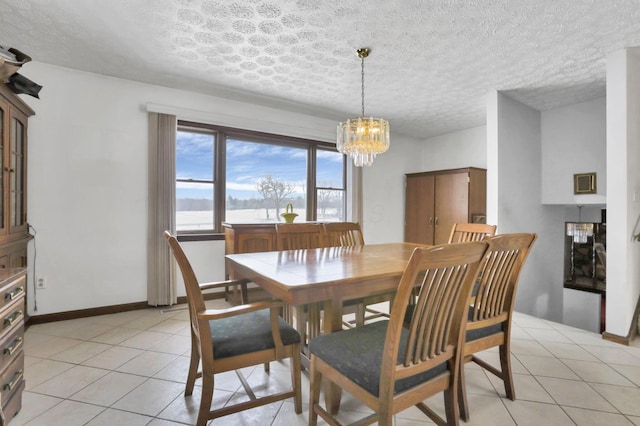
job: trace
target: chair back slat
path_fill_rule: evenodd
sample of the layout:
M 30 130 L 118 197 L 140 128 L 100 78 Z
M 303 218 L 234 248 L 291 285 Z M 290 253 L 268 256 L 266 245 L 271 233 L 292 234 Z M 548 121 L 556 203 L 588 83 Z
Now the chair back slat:
M 301 223 L 297 224 L 293 223 L 289 224 L 276 224 L 276 237 L 278 250 L 286 250 L 309 249 L 326 247 L 325 236 L 322 224 Z
M 353 246 L 364 245 L 364 240 L 360 225 L 354 222 L 332 222 L 323 224 L 326 235 L 328 246 L 339 246 L 343 247 L 348 246 Z
M 489 249 L 480 269 L 479 278 L 477 282 L 477 290 L 472 300 L 472 313 L 469 321 L 484 321 L 512 311 L 515 298 L 515 292 L 521 269 L 536 238 L 536 234 L 503 234 L 485 239 L 489 245 Z
M 396 367 L 394 358 L 384 360 L 382 365 L 400 369 L 416 367 L 420 370 L 426 369 L 432 360 L 438 358 L 438 362 L 443 362 L 441 356 L 452 357 L 456 351 L 452 350 L 460 345 L 466 313 L 465 306 L 481 260 L 487 248 L 487 244 L 483 242 L 472 242 L 461 244 L 450 244 L 428 248 L 415 248 L 400 282 L 392 310 L 387 337 L 387 345 L 399 344 L 396 336 L 399 336 L 408 301 L 414 289 L 418 286 L 418 296 L 410 326 L 402 365 Z M 393 354 L 389 353 L 390 357 L 397 356 L 397 351 Z
M 496 225 L 481 224 L 475 223 L 458 223 L 453 225 L 448 243 L 453 243 L 473 241 L 481 241 L 488 237 L 495 235 L 496 229 Z

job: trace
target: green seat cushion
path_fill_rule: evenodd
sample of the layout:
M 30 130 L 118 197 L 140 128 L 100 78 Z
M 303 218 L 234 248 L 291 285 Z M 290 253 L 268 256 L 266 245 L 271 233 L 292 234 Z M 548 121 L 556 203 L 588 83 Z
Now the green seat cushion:
M 379 396 L 379 386 L 381 371 L 382 358 L 387 329 L 389 321 L 384 320 L 347 330 L 320 336 L 310 341 L 310 353 L 316 356 L 333 367 L 343 375 L 363 388 L 374 396 Z M 448 363 L 445 362 L 425 372 L 397 381 L 395 385 L 395 393 L 405 391 L 434 377 L 448 370 Z M 406 342 L 409 334 L 407 330 L 403 328 L 398 357 L 398 365 L 404 359 Z
M 214 350 L 214 359 L 218 359 L 275 348 L 272 335 L 269 309 L 265 309 L 222 319 L 209 321 Z M 284 346 L 301 342 L 299 333 L 281 318 L 279 318 L 279 328 Z

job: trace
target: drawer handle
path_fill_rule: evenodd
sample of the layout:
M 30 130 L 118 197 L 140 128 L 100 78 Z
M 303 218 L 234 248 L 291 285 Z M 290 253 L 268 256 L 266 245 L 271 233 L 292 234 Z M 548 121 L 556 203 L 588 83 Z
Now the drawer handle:
M 24 289 L 22 286 L 18 287 L 17 287 L 11 291 L 6 293 L 4 297 L 5 301 L 11 301 L 15 298 L 24 293 Z
M 4 326 L 5 328 L 12 325 L 15 322 L 20 318 L 23 314 L 22 310 L 17 310 L 19 311 L 16 311 L 12 314 L 4 319 Z
M 10 356 L 18 349 L 22 346 L 23 341 L 23 337 L 19 336 L 11 343 L 11 345 L 6 347 L 3 352 L 4 356 Z
M 11 391 L 21 380 L 23 375 L 23 371 L 21 368 L 20 370 L 16 371 L 12 379 L 9 383 L 4 384 L 3 389 L 3 391 Z

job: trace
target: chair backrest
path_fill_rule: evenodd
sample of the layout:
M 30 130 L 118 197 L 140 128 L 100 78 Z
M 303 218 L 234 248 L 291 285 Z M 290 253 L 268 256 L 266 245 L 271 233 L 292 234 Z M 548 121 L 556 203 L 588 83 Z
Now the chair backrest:
M 189 311 L 192 328 L 197 337 L 199 336 L 198 327 L 197 313 L 206 309 L 204 299 L 196 276 L 189 261 L 176 237 L 168 231 L 164 231 L 164 236 L 167 240 L 171 250 L 181 272 L 185 286 Z
M 477 287 L 471 299 L 469 321 L 490 321 L 494 323 L 505 321 L 512 312 L 520 273 L 532 246 L 537 238 L 537 234 L 528 233 L 502 234 L 483 240 L 489 244 L 489 249 L 483 262 L 478 275 Z
M 448 242 L 453 243 L 473 241 L 481 241 L 488 237 L 495 235 L 496 229 L 496 225 L 491 225 L 475 223 L 457 223 L 453 225 Z
M 276 228 L 277 250 L 285 250 L 308 249 L 326 247 L 325 235 L 322 224 L 312 223 L 277 223 Z
M 380 396 L 393 394 L 393 380 L 415 375 L 448 361 L 451 369 L 457 375 L 460 358 L 460 348 L 463 342 L 468 308 L 468 300 L 480 263 L 484 256 L 488 246 L 486 242 L 470 242 L 461 244 L 447 244 L 428 248 L 420 247 L 415 249 L 402 276 L 391 312 L 384 350 L 380 388 Z M 406 341 L 401 338 L 404 318 L 408 302 L 417 286 L 418 294 Z
M 354 222 L 331 222 L 323 224 L 326 235 L 328 246 L 334 247 L 339 246 L 343 246 L 341 247 L 364 245 L 364 238 L 359 224 Z

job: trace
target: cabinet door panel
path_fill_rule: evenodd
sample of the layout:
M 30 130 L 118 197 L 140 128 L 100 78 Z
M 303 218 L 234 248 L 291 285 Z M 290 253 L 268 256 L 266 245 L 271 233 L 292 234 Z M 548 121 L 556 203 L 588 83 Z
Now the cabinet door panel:
M 407 177 L 406 182 L 405 226 L 405 241 L 424 244 L 432 244 L 434 233 L 434 176 L 429 175 L 421 176 Z
M 435 176 L 435 192 L 436 196 L 435 207 L 435 215 L 437 219 L 435 230 L 434 244 L 443 244 L 447 243 L 454 223 L 464 223 L 468 222 L 468 202 L 469 192 L 468 173 L 455 173 L 453 174 L 444 174 Z

